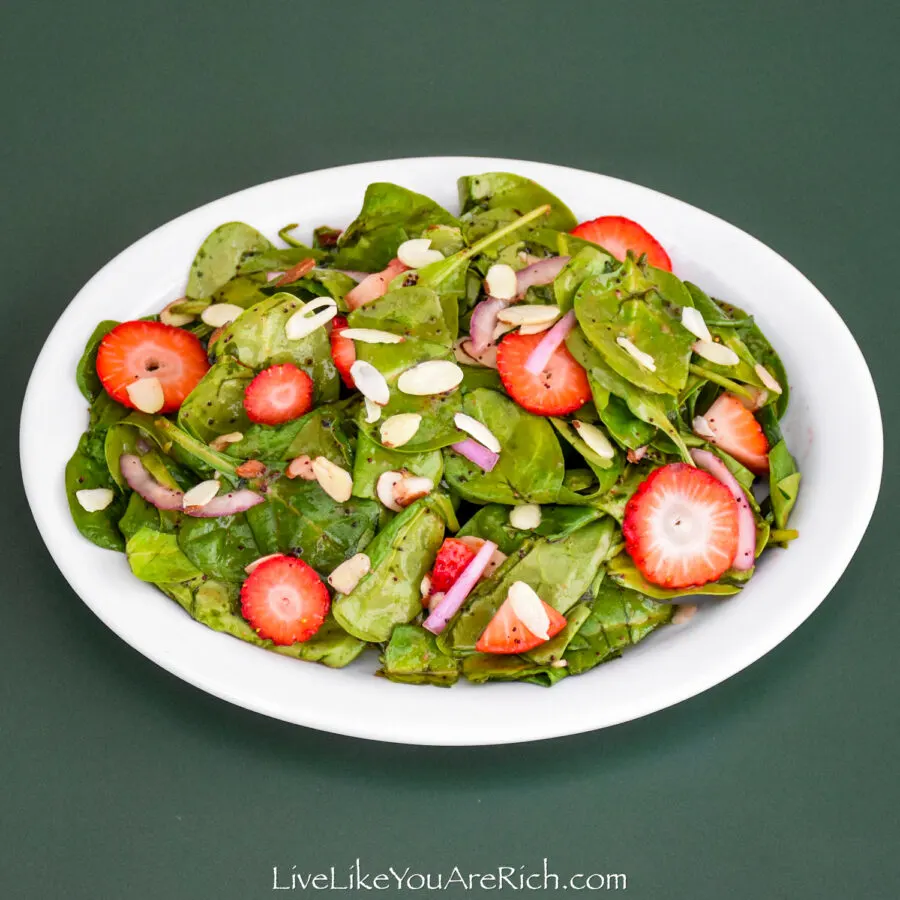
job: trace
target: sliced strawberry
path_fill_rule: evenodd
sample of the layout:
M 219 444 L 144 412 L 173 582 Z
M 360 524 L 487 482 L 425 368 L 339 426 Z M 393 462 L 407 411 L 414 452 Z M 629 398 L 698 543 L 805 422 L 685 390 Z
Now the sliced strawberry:
M 116 326 L 103 339 L 97 353 L 96 370 L 101 382 L 108 393 L 121 404 L 135 409 L 126 388 L 140 379 L 154 377 L 161 383 L 164 396 L 164 406 L 158 411 L 165 413 L 176 410 L 210 368 L 205 350 L 197 337 L 188 331 L 158 322 L 144 321 L 129 321 Z
M 287 645 L 308 640 L 318 631 L 330 608 L 329 592 L 317 573 L 306 562 L 290 556 L 278 555 L 267 558 L 255 567 L 242 586 L 241 593 L 242 614 L 261 638 L 272 640 L 276 645 Z
M 387 291 L 390 281 L 399 274 L 408 270 L 407 266 L 395 258 L 388 265 L 384 270 L 369 275 L 346 294 L 345 300 L 349 309 L 354 310 L 384 295 Z
M 350 389 L 355 389 L 355 383 L 350 371 L 353 364 L 356 360 L 356 351 L 354 343 L 351 339 L 341 337 L 341 332 L 348 327 L 347 319 L 336 315 L 332 320 L 332 328 L 330 337 L 332 358 L 344 384 Z
M 312 408 L 313 390 L 313 382 L 310 376 L 292 364 L 286 363 L 269 367 L 261 372 L 247 385 L 244 395 L 244 407 L 250 420 L 257 423 L 269 425 L 279 425 L 302 416 Z
M 768 473 L 769 466 L 768 457 L 769 443 L 759 423 L 751 412 L 736 395 L 726 392 L 719 396 L 706 413 L 704 418 L 711 436 L 704 435 L 710 442 L 732 456 L 757 475 Z
M 707 472 L 682 463 L 673 463 L 654 470 L 627 503 L 622 527 L 627 551 L 642 574 L 651 583 L 668 588 L 679 588 L 703 585 L 720 577 L 733 563 L 738 549 L 738 505 L 727 487 Z
M 302 260 L 286 271 L 274 283 L 275 287 L 291 284 L 299 280 L 315 267 L 315 260 L 309 257 Z
M 508 394 L 523 408 L 538 415 L 553 416 L 563 415 L 575 411 L 591 398 L 591 390 L 585 370 L 578 364 L 564 345 L 559 346 L 554 352 L 544 369 L 539 375 L 532 375 L 525 368 L 525 364 L 533 350 L 543 338 L 544 334 L 525 335 L 518 333 L 508 333 L 502 340 L 497 351 L 497 366 L 502 383 Z
M 456 581 L 475 556 L 477 552 L 460 539 L 446 538 L 443 543 L 437 555 L 431 574 L 431 593 L 446 592 Z
M 637 256 L 645 254 L 650 265 L 671 272 L 672 266 L 669 256 L 656 239 L 639 224 L 621 216 L 605 216 L 579 224 L 571 233 L 576 236 L 600 245 L 619 260 L 624 260 L 629 249 Z
M 507 598 L 500 607 L 477 642 L 475 648 L 479 652 L 505 655 L 523 653 L 535 648 L 560 632 L 566 626 L 566 619 L 558 612 L 541 600 L 542 605 L 549 619 L 548 636 L 547 640 L 535 635 L 526 627 L 515 613 L 511 600 Z

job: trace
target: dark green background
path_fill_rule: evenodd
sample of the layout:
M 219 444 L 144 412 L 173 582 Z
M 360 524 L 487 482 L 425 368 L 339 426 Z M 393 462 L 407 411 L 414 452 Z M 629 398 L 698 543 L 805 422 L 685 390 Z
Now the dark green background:
M 536 864 L 546 855 L 559 870 L 627 872 L 630 896 L 642 898 L 897 898 L 898 772 L 897 415 L 898 344 L 896 279 L 900 85 L 898 16 L 888 2 L 569 2 L 565 3 L 299 2 L 138 3 L 84 1 L 4 5 L 0 54 L 4 381 L 3 627 L 0 633 L 0 896 L 11 899 L 276 898 L 271 891 L 271 866 L 342 867 L 358 855 L 373 869 L 411 865 L 430 870 Z M 254 183 L 325 166 L 395 156 L 456 153 L 531 158 L 605 172 L 656 188 L 731 220 L 794 261 L 831 299 L 863 347 L 878 385 L 885 419 L 887 471 L 881 501 L 861 550 L 828 601 L 800 630 L 762 661 L 707 694 L 638 722 L 579 737 L 518 747 L 451 750 L 380 745 L 310 732 L 231 707 L 179 682 L 121 642 L 83 606 L 57 571 L 38 537 L 19 486 L 16 435 L 22 391 L 44 337 L 79 287 L 108 259 L 149 230 L 190 208 Z M 846 465 L 854 465 L 853 434 L 846 435 Z

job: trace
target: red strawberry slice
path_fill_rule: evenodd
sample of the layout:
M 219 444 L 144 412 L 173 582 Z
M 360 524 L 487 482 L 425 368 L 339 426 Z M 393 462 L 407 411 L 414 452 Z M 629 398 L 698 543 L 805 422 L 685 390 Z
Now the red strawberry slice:
M 261 638 L 269 639 L 278 645 L 287 645 L 308 640 L 318 631 L 330 608 L 329 592 L 317 573 L 306 563 L 296 558 L 284 555 L 276 555 L 266 559 L 255 567 L 242 586 L 241 593 L 242 614 Z
M 332 328 L 330 336 L 332 358 L 344 384 L 348 389 L 355 389 L 355 383 L 350 370 L 356 359 L 356 352 L 354 343 L 351 339 L 341 337 L 341 332 L 349 326 L 345 317 L 337 316 L 332 319 Z
M 356 309 L 384 295 L 387 291 L 390 281 L 399 274 L 408 270 L 407 266 L 395 258 L 388 265 L 384 270 L 369 275 L 355 287 L 348 292 L 345 297 L 346 304 L 350 310 Z
M 269 367 L 261 372 L 247 385 L 244 395 L 244 407 L 250 420 L 257 423 L 269 425 L 279 425 L 302 416 L 312 408 L 313 392 L 313 382 L 309 375 L 292 364 L 286 363 Z
M 158 412 L 165 413 L 176 410 L 209 369 L 206 352 L 198 338 L 188 331 L 158 322 L 146 321 L 128 321 L 117 326 L 105 336 L 98 349 L 96 371 L 106 391 L 118 402 L 131 408 L 136 408 L 129 397 L 126 387 L 140 379 L 154 377 L 160 382 L 164 396 L 164 405 Z
M 539 415 L 552 416 L 564 415 L 578 409 L 591 398 L 590 386 L 584 369 L 578 364 L 564 345 L 559 346 L 554 352 L 544 369 L 539 375 L 532 375 L 525 368 L 525 364 L 533 350 L 543 338 L 545 334 L 524 335 L 520 333 L 509 333 L 502 339 L 497 352 L 497 364 L 501 381 L 508 394 L 521 406 L 528 411 Z
M 461 539 L 447 538 L 443 543 L 437 555 L 431 574 L 431 593 L 446 592 L 456 581 L 475 556 L 476 552 Z
M 755 474 L 764 474 L 768 472 L 769 466 L 768 455 L 769 443 L 759 423 L 751 412 L 736 395 L 726 392 L 718 397 L 703 417 L 711 435 L 703 434 L 710 442 L 732 456 Z
M 522 622 L 514 611 L 510 599 L 506 599 L 500 607 L 477 642 L 475 648 L 478 652 L 507 655 L 527 652 L 545 642 L 544 638 L 534 635 Z M 566 626 L 566 620 L 562 615 L 547 604 L 541 601 L 549 620 L 548 639 L 552 638 Z
M 645 254 L 650 265 L 660 269 L 672 271 L 672 265 L 668 254 L 654 237 L 636 222 L 620 216 L 605 216 L 579 224 L 571 233 L 576 236 L 600 245 L 619 260 L 624 260 L 629 249 L 637 256 Z
M 291 284 L 299 280 L 315 267 L 315 260 L 310 257 L 302 260 L 286 271 L 274 283 L 275 287 Z
M 627 551 L 640 571 L 649 582 L 669 589 L 703 585 L 720 577 L 733 564 L 738 548 L 738 505 L 727 487 L 707 472 L 682 463 L 673 463 L 657 469 L 644 481 L 626 505 L 623 528 Z

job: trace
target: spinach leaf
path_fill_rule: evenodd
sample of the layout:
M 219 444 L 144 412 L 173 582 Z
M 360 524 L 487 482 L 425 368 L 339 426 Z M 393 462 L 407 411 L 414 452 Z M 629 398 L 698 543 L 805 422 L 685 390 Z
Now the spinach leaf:
M 371 569 L 350 594 L 339 594 L 333 602 L 332 611 L 337 622 L 354 636 L 367 641 L 387 641 L 395 625 L 409 623 L 421 610 L 420 583 L 431 567 L 444 536 L 444 519 L 421 499 L 396 516 L 375 538 L 365 550 L 371 561 Z
M 186 293 L 191 299 L 205 299 L 210 297 L 236 275 L 243 260 L 249 255 L 274 249 L 269 240 L 249 225 L 239 222 L 231 222 L 219 226 L 206 239 L 199 249 L 191 266 Z
M 474 209 L 489 210 L 500 208 L 511 208 L 520 215 L 538 206 L 549 204 L 551 209 L 546 221 L 546 227 L 566 232 L 572 230 L 577 224 L 577 220 L 567 206 L 557 197 L 535 181 L 519 175 L 508 173 L 495 172 L 461 177 L 457 182 L 461 209 L 464 214 Z
M 119 492 L 113 501 L 106 509 L 88 513 L 77 500 L 76 492 L 84 489 L 107 488 L 116 491 L 116 487 L 104 462 L 85 450 L 88 434 L 82 437 L 78 448 L 67 463 L 65 471 L 65 488 L 71 516 L 80 533 L 93 543 L 105 549 L 121 551 L 125 550 L 125 541 L 117 526 L 125 507 L 124 499 Z
M 769 467 L 770 499 L 775 521 L 776 528 L 782 530 L 786 528 L 789 518 L 797 499 L 801 477 L 794 460 L 783 438 L 769 450 Z
M 738 593 L 741 585 L 724 580 L 732 573 L 727 573 L 718 581 L 695 587 L 668 589 L 648 582 L 638 570 L 626 552 L 622 552 L 608 562 L 607 569 L 608 577 L 615 583 L 657 600 L 670 601 L 682 596 L 699 595 L 726 596 Z
M 306 259 L 322 260 L 328 255 L 322 251 L 301 245 L 295 245 L 287 248 L 273 248 L 260 251 L 245 257 L 238 267 L 238 274 L 245 275 L 286 270 Z
M 125 549 L 129 564 L 136 577 L 143 581 L 158 583 L 181 582 L 199 576 L 201 572 L 181 550 L 175 534 L 161 532 L 151 527 L 138 529 L 128 540 Z
M 118 527 L 126 541 L 143 528 L 149 528 L 155 530 L 163 530 L 161 526 L 161 514 L 159 510 L 136 493 L 132 492 L 129 497 L 124 513 L 118 522 Z
M 242 440 L 228 446 L 228 454 L 241 459 L 262 459 L 270 461 L 289 460 L 301 455 L 313 457 L 322 456 L 345 468 L 352 462 L 352 454 L 346 432 L 347 422 L 343 403 L 321 405 L 304 416 L 282 425 L 270 426 L 253 423 L 243 434 Z
M 457 338 L 458 322 L 455 305 L 448 316 L 437 292 L 426 287 L 415 286 L 392 290 L 381 297 L 348 314 L 348 323 L 351 328 L 365 328 L 382 330 L 451 347 Z M 384 345 L 391 348 L 399 345 Z
M 82 394 L 89 403 L 93 403 L 103 390 L 99 377 L 96 372 L 96 361 L 98 349 L 103 338 L 120 323 L 113 320 L 103 320 L 95 329 L 88 340 L 76 369 L 76 383 Z
M 202 441 L 208 443 L 220 435 L 232 432 L 246 432 L 251 425 L 244 408 L 244 392 L 256 373 L 228 355 L 218 360 L 206 373 L 183 402 L 178 412 L 177 421 L 179 426 Z
M 593 246 L 589 246 L 581 249 L 572 257 L 555 279 L 552 286 L 555 303 L 564 314 L 573 308 L 576 293 L 587 278 L 612 279 L 620 265 L 615 259 L 602 250 Z
M 442 653 L 437 646 L 434 635 L 417 625 L 400 624 L 394 628 L 382 657 L 383 668 L 379 673 L 391 681 L 414 684 L 432 684 L 449 687 L 458 680 L 458 662 L 453 658 Z
M 183 553 L 204 575 L 225 581 L 242 581 L 246 576 L 245 567 L 262 555 L 257 547 L 253 532 L 244 514 L 212 518 L 199 518 L 185 516 L 177 533 L 178 545 Z
M 443 456 L 438 450 L 416 453 L 410 453 L 385 448 L 368 437 L 364 432 L 359 432 L 353 468 L 353 492 L 356 497 L 376 499 L 376 485 L 379 478 L 384 472 L 404 470 L 412 474 L 428 478 L 436 485 L 440 482 L 443 471 Z
M 566 613 L 566 625 L 556 636 L 523 655 L 537 665 L 548 666 L 554 662 L 563 659 L 569 645 L 591 613 L 591 606 L 586 603 L 578 603 Z
M 476 653 L 465 658 L 462 664 L 462 671 L 465 678 L 475 684 L 482 684 L 491 681 L 504 681 L 535 680 L 542 676 L 547 676 L 541 683 L 549 683 L 551 674 L 554 681 L 566 676 L 565 670 L 547 668 L 536 664 L 521 656 L 512 655 L 506 656 Z

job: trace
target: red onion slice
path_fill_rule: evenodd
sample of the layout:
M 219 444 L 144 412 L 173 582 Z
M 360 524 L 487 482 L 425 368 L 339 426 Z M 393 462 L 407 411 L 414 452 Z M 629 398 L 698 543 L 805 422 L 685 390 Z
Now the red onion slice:
M 185 512 L 192 517 L 205 518 L 211 518 L 239 514 L 265 501 L 261 494 L 245 489 L 241 489 L 215 497 L 208 503 L 202 506 L 186 507 Z
M 266 278 L 268 282 L 274 281 L 280 278 L 284 275 L 284 270 L 274 270 L 266 272 Z
M 508 306 L 508 302 L 495 298 L 489 298 L 478 303 L 473 311 L 470 323 L 470 331 L 472 347 L 476 354 L 482 354 L 494 340 L 494 331 L 497 325 L 497 315 Z
M 466 439 L 451 445 L 452 449 L 472 462 L 486 472 L 490 472 L 496 465 L 499 459 L 499 454 L 495 453 L 473 439 Z
M 497 549 L 497 545 L 490 541 L 485 541 L 474 557 L 424 622 L 424 627 L 435 634 L 440 634 L 471 592 L 489 564 L 494 553 Z
M 516 272 L 517 280 L 517 295 L 522 297 L 530 287 L 551 284 L 570 260 L 570 256 L 558 256 L 542 259 Z
M 560 346 L 576 324 L 575 310 L 569 310 L 552 328 L 548 330 L 529 356 L 524 365 L 525 370 L 534 375 L 541 375 L 555 351 Z
M 698 449 L 691 449 L 690 454 L 697 466 L 705 470 L 728 488 L 738 505 L 738 547 L 732 567 L 741 571 L 745 571 L 753 567 L 755 560 L 756 538 L 756 525 L 754 516 L 743 488 L 721 459 L 709 451 Z
M 128 485 L 145 500 L 157 508 L 164 510 L 174 510 L 182 508 L 183 492 L 166 487 L 157 481 L 148 471 L 139 457 L 133 454 L 123 454 L 120 458 L 120 470 Z

